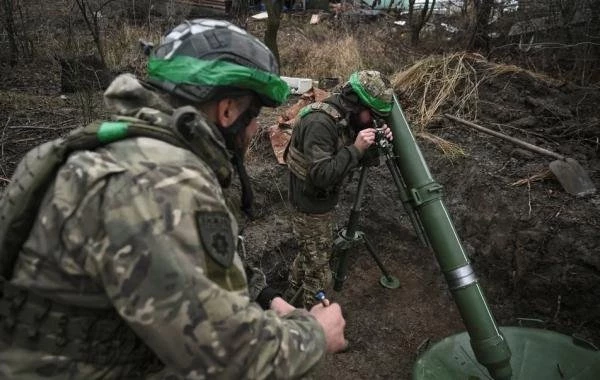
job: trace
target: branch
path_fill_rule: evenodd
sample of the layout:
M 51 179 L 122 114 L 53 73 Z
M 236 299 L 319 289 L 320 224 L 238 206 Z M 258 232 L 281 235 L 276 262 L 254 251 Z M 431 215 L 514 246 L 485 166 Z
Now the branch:
M 0 139 L 0 158 L 3 162 L 4 158 L 4 146 L 5 138 L 4 140 L 6 130 L 10 122 L 11 118 L 9 115 L 8 119 L 5 124 L 3 130 L 2 128 L 2 133 Z M 2 166 L 0 166 L 0 169 L 5 177 L 7 176 L 6 172 Z
M 78 6 L 86 24 L 90 32 L 92 33 L 93 37 L 96 37 L 95 29 L 92 25 L 92 23 L 89 18 L 87 12 L 89 8 L 87 4 L 86 0 L 75 0 Z M 91 13 L 91 8 L 90 11 Z M 92 15 L 93 17 L 93 12 Z
M 99 6 L 98 11 L 102 10 L 104 7 L 110 3 L 116 1 L 114 0 L 107 0 Z

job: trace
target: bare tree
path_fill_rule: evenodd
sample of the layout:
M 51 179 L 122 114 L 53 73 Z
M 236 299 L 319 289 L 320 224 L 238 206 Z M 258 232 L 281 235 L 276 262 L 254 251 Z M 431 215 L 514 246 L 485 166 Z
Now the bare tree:
M 489 50 L 489 23 L 494 5 L 494 0 L 473 0 L 473 6 L 472 10 L 474 13 L 472 20 L 469 26 L 469 40 L 467 48 L 470 49 L 476 49 L 481 48 Z
M 237 25 L 246 28 L 246 21 L 248 16 L 248 12 L 249 0 L 233 0 L 231 6 L 230 15 L 232 16 L 233 22 Z
M 92 37 L 98 51 L 100 60 L 101 60 L 103 66 L 106 66 L 103 40 L 101 37 L 101 33 L 100 20 L 102 16 L 101 11 L 109 4 L 116 0 L 105 0 L 100 2 L 92 0 L 75 0 L 75 2 L 78 7 L 86 25 Z
M 281 14 L 283 6 L 283 0 L 270 0 L 265 2 L 267 10 L 268 16 L 267 23 L 267 27 L 265 31 L 265 35 L 264 39 L 265 43 L 271 50 L 275 56 L 279 64 L 280 60 L 279 53 L 277 43 L 277 35 L 280 24 Z
M 4 28 L 7 34 L 9 45 L 9 62 L 11 66 L 16 65 L 18 58 L 18 48 L 17 43 L 14 19 L 14 5 L 15 5 L 13 0 L 2 0 L 3 15 L 4 23 Z
M 420 4 L 421 8 L 415 8 L 415 0 L 409 0 L 408 16 L 408 20 L 409 26 L 411 30 L 411 42 L 413 45 L 417 45 L 419 41 L 419 36 L 422 29 L 427 22 L 432 16 L 435 5 L 436 0 L 426 0 Z

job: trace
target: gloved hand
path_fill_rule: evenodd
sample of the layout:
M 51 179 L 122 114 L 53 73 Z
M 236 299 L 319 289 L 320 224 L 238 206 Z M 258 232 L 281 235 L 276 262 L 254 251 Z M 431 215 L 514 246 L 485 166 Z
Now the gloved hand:
M 260 305 L 263 310 L 267 310 L 270 309 L 272 300 L 277 297 L 283 297 L 282 294 L 273 288 L 267 286 L 259 293 L 256 299 L 256 302 Z
M 360 161 L 360 166 L 374 167 L 379 165 L 380 163 L 380 154 L 376 145 L 371 145 L 365 152 L 363 156 Z

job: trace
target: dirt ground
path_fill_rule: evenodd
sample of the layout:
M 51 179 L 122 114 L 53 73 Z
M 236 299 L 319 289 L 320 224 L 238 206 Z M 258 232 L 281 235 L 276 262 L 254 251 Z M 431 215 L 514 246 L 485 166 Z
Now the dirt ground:
M 501 326 L 518 325 L 521 318 L 537 319 L 533 326 L 581 336 L 600 346 L 600 194 L 577 198 L 567 194 L 553 178 L 513 187 L 514 182 L 544 171 L 552 159 L 522 150 L 505 141 L 470 130 L 440 118 L 430 132 L 460 145 L 467 153 L 466 157 L 451 160 L 423 138 L 417 140 L 434 178 L 444 187 L 443 199 L 463 244 L 472 261 L 492 311 Z M 349 250 L 349 277 L 340 292 L 332 292 L 328 297 L 342 305 L 347 321 L 347 336 L 351 345 L 347 352 L 328 357 L 316 378 L 365 379 L 409 379 L 416 357 L 431 343 L 465 329 L 432 251 L 421 246 L 398 198 L 390 175 L 384 165 L 369 170 L 361 218 L 361 229 L 373 244 L 386 269 L 400 280 L 400 289 L 387 289 L 379 285 L 380 271 L 363 245 Z M 556 83 L 551 84 L 522 73 L 502 76 L 481 85 L 479 97 L 479 123 L 540 145 L 578 160 L 598 187 L 600 179 L 600 90 Z M 33 145 L 66 132 L 87 117 L 79 109 L 96 104 L 100 94 L 77 95 L 62 99 L 55 80 L 43 75 L 49 66 L 40 63 L 35 67 L 21 67 L 19 73 L 2 69 L 0 112 L 2 181 L 9 177 L 20 156 Z M 287 169 L 277 164 L 266 135 L 262 133 L 249 154 L 248 161 L 256 197 L 257 219 L 243 223 L 247 247 L 253 261 L 259 263 L 274 286 L 284 288 L 288 269 L 297 251 L 289 223 L 290 206 L 287 200 Z M 358 175 L 345 185 L 337 214 L 338 226 L 345 226 L 356 189 Z M 282 109 L 264 111 L 260 118 L 262 129 L 273 125 Z
M 566 193 L 554 178 L 511 186 L 515 182 L 546 171 L 552 158 L 529 152 L 501 139 L 477 132 L 440 118 L 431 132 L 461 146 L 468 154 L 464 158 L 450 159 L 432 144 L 422 139 L 417 140 L 434 178 L 444 187 L 443 199 L 466 251 L 472 261 L 489 304 L 500 326 L 523 326 L 545 328 L 570 335 L 576 334 L 600 345 L 600 195 L 577 198 Z M 409 379 L 416 357 L 429 345 L 449 335 L 466 330 L 432 251 L 421 245 L 399 200 L 392 178 L 384 164 L 369 170 L 362 208 L 361 229 L 373 244 L 388 272 L 400 280 L 400 289 L 386 289 L 379 284 L 381 272 L 363 244 L 349 250 L 350 264 L 349 278 L 340 292 L 334 292 L 329 296 L 342 305 L 347 319 L 347 335 L 351 345 L 349 351 L 329 357 L 320 373 L 320 378 L 369 379 Z M 599 90 L 543 81 L 524 73 L 501 76 L 483 84 L 479 91 L 479 123 L 576 159 L 587 171 L 595 184 L 600 184 L 600 133 Z M 265 134 L 251 152 L 250 163 L 260 217 L 246 225 L 248 247 L 274 284 L 284 287 L 288 268 L 295 255 L 295 244 L 291 234 L 287 196 L 287 169 L 277 164 Z M 346 226 L 359 179 L 357 174 L 346 186 L 337 213 L 338 227 Z M 261 118 L 264 128 L 275 123 L 276 111 Z

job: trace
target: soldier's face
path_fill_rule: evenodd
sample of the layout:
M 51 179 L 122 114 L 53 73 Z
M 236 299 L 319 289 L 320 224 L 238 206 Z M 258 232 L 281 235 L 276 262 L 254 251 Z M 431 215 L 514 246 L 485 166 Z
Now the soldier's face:
M 246 151 L 258 129 L 257 117 L 261 109 L 261 105 L 257 98 L 250 96 L 245 96 L 239 98 L 231 99 L 227 98 L 219 101 L 216 108 L 217 112 L 216 123 L 218 127 L 225 131 L 230 137 L 226 139 L 229 144 L 235 144 L 235 146 L 228 144 L 228 149 L 233 149 L 244 152 Z
M 372 115 L 369 109 L 363 108 L 357 113 L 352 115 L 350 122 L 354 127 L 357 132 L 363 129 L 372 127 L 373 119 Z
M 364 109 L 359 113 L 358 118 L 360 123 L 366 126 L 370 126 L 371 125 L 373 120 L 371 112 L 367 109 Z

